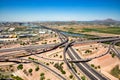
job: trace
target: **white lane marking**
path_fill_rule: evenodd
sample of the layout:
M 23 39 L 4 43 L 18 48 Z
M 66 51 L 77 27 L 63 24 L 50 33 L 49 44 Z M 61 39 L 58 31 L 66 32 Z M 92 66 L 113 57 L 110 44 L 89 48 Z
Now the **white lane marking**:
M 100 80 L 97 76 L 87 69 L 83 64 L 79 63 L 80 64 L 89 72 L 96 78 L 98 79 L 96 80 Z M 70 48 L 68 48 L 69 50 L 76 60 L 78 60 L 73 53 Z

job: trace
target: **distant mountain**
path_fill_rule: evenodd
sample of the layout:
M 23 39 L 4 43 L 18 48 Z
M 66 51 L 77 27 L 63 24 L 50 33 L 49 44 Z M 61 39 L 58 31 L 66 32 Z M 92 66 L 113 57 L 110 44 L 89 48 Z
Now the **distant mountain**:
M 93 24 L 101 24 L 109 26 L 114 25 L 115 26 L 119 26 L 120 25 L 120 21 L 115 20 L 110 18 L 103 20 L 97 20 L 89 21 Z
M 108 18 L 110 19 L 103 20 L 106 22 L 119 22 L 115 20 Z
M 110 18 L 103 20 L 95 20 L 92 22 L 120 22 L 120 21 L 114 20 Z

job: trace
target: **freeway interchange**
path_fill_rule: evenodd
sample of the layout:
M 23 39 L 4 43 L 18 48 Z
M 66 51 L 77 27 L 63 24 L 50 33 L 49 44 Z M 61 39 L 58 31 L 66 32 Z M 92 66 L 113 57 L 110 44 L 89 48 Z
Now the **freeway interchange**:
M 53 31 L 57 33 L 59 37 L 59 38 L 61 41 L 61 43 L 53 44 L 40 45 L 30 46 L 14 48 L 4 49 L 0 49 L 0 62 L 15 62 L 13 61 L 20 62 L 21 60 L 26 61 L 36 63 L 42 66 L 50 71 L 57 76 L 62 80 L 66 80 L 66 78 L 59 73 L 40 62 L 27 59 L 23 59 L 22 57 L 24 57 L 32 55 L 38 56 L 36 55 L 42 53 L 46 52 L 51 51 L 61 46 L 65 47 L 64 48 L 63 54 L 64 58 L 64 60 L 61 60 L 65 62 L 71 72 L 75 76 L 77 80 L 83 80 L 78 76 L 80 75 L 76 74 L 74 70 L 70 64 L 71 63 L 72 63 L 76 66 L 77 66 L 79 70 L 83 72 L 83 74 L 87 76 L 89 78 L 87 79 L 94 80 L 109 80 L 109 78 L 105 76 L 104 75 L 99 73 L 88 65 L 86 62 L 90 61 L 97 58 L 101 57 L 109 53 L 111 50 L 115 52 L 118 57 L 120 58 L 120 52 L 115 48 L 115 44 L 119 42 L 120 42 L 120 38 L 119 36 L 115 37 L 108 37 L 104 39 L 93 40 L 83 41 L 76 42 L 76 41 L 69 42 L 69 40 L 67 36 L 63 34 L 58 30 L 49 28 L 44 26 L 42 26 L 43 28 L 52 30 Z M 73 48 L 72 46 L 78 44 L 85 44 L 92 43 L 94 42 L 100 43 L 103 42 L 111 42 L 111 44 L 109 46 L 108 50 L 104 53 L 100 55 L 90 58 L 82 59 Z M 1 54 L 4 52 L 8 52 L 22 50 L 28 50 L 28 51 L 32 49 L 34 49 L 38 48 L 42 50 L 34 53 L 28 54 L 27 55 L 14 58 L 10 56 L 15 55 L 15 53 L 11 54 Z M 70 58 L 70 59 L 69 61 L 66 57 L 67 53 Z M 53 59 L 48 59 L 51 60 Z M 45 59 L 47 59 L 46 57 Z

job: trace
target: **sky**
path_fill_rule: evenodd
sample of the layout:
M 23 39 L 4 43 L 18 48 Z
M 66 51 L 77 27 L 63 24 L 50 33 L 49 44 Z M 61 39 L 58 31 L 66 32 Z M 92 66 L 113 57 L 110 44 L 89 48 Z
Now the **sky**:
M 34 21 L 82 21 L 99 20 L 110 18 L 120 21 L 120 0 L 0 0 L 0 21 L 11 21 L 15 22 Z

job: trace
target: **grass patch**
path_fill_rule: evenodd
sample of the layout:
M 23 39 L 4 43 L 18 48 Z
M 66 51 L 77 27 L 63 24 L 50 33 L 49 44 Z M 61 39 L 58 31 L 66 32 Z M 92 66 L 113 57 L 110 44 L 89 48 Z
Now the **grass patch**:
M 14 31 L 26 31 L 27 28 L 25 27 L 16 27 Z
M 120 72 L 119 65 L 117 65 L 111 70 L 110 74 L 114 76 L 115 77 L 120 79 Z
M 82 32 L 91 32 L 91 31 L 103 33 L 107 33 L 116 34 L 120 34 L 120 27 L 107 27 L 105 28 L 84 28 L 83 27 Z

